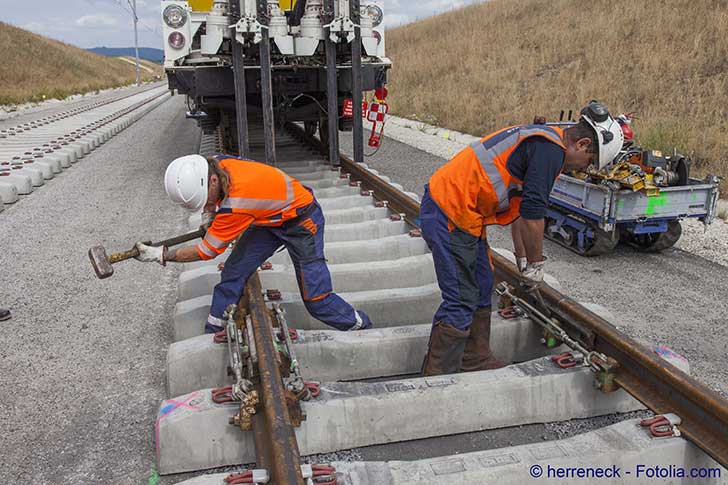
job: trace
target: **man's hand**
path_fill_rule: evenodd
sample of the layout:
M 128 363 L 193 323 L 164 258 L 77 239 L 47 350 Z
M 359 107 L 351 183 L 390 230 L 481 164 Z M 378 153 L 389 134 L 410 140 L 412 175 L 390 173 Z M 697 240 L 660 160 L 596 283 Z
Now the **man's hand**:
M 532 283 L 536 285 L 542 282 L 544 277 L 544 268 L 546 261 L 545 260 L 538 262 L 528 262 L 525 267 L 522 271 L 522 276 L 528 283 Z
M 139 261 L 144 262 L 157 262 L 163 266 L 166 265 L 165 257 L 167 250 L 166 246 L 150 246 L 138 241 L 135 245 L 140 254 L 134 258 Z
M 216 212 L 203 212 L 201 215 L 201 220 L 202 222 L 199 228 L 205 231 L 209 229 L 213 222 L 215 218 L 216 214 Z

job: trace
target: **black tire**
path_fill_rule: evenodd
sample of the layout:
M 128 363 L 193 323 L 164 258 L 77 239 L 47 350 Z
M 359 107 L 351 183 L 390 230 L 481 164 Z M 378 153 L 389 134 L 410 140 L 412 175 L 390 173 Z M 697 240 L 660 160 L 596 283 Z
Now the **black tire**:
M 306 136 L 310 137 L 314 136 L 318 128 L 318 122 L 316 121 L 305 121 L 304 124 L 304 131 L 306 135 Z
M 589 257 L 595 257 L 612 252 L 618 244 L 620 240 L 619 231 L 607 232 L 599 229 L 593 228 L 595 236 L 589 248 L 583 252 L 579 252 L 584 256 Z
M 567 234 L 566 238 L 559 235 L 551 235 L 547 229 L 545 233 L 546 238 L 580 255 L 587 257 L 596 257 L 611 252 L 618 244 L 620 240 L 618 231 L 610 232 L 606 232 L 597 228 L 590 226 L 595 235 L 594 239 L 587 242 L 587 249 L 582 249 L 578 247 L 578 236 L 575 230 L 569 227 L 563 227 Z M 549 218 L 546 222 L 546 228 L 553 221 Z
M 662 233 L 642 234 L 636 235 L 632 233 L 630 242 L 640 251 L 650 253 L 656 253 L 670 248 L 674 246 L 680 238 L 682 233 L 682 228 L 679 221 L 669 221 L 667 231 Z

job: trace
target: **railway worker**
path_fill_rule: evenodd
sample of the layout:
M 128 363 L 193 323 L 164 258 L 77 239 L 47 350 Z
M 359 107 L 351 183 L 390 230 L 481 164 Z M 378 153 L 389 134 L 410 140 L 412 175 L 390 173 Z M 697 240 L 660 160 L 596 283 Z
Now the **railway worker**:
M 331 279 L 324 255 L 324 215 L 311 190 L 275 167 L 226 155 L 205 158 L 199 155 L 187 155 L 172 161 L 165 173 L 165 187 L 170 199 L 191 211 L 203 210 L 203 221 L 208 225 L 205 237 L 198 245 L 184 247 L 176 250 L 137 243 L 140 254 L 137 259 L 144 262 L 189 262 L 212 259 L 223 253 L 232 240 L 237 241 L 221 272 L 221 282 L 215 287 L 209 315 L 205 327 L 206 334 L 223 330 L 223 314 L 228 305 L 239 303 L 247 279 L 282 246 L 286 246 L 296 271 L 297 281 L 304 304 L 311 315 L 324 323 L 342 331 L 366 329 L 373 325 L 364 311 L 356 310 L 333 291 Z
M 443 300 L 434 317 L 427 353 L 423 365 L 424 375 L 433 375 L 498 368 L 504 365 L 493 356 L 489 342 L 491 323 L 491 296 L 493 288 L 493 269 L 486 237 L 486 226 L 491 225 L 510 225 L 518 266 L 525 284 L 535 287 L 543 278 L 545 259 L 542 252 L 545 218 L 550 194 L 558 174 L 584 168 L 593 163 L 601 168 L 612 162 L 622 147 L 623 135 L 620 127 L 602 104 L 592 101 L 582 112 L 579 122 L 565 129 L 543 125 L 514 126 L 500 130 L 467 147 L 435 172 L 426 186 L 420 212 L 422 234 L 432 252 L 438 281 Z

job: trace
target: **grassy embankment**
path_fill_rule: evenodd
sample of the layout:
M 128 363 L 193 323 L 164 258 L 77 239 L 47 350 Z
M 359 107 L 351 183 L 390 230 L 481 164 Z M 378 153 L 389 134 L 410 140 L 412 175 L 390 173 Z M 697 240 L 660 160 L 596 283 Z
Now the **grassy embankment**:
M 0 50 L 3 54 L 2 67 L 0 71 L 0 105 L 14 104 L 50 98 L 62 99 L 70 95 L 88 92 L 131 84 L 135 79 L 135 66 L 121 59 L 101 56 L 18 28 L 5 23 L 0 22 Z M 162 67 L 153 63 L 143 62 L 154 73 L 141 69 L 142 80 L 149 80 L 155 75 L 164 73 Z
M 722 0 L 666 0 L 662 2 L 624 0 L 585 2 L 575 0 L 493 0 L 387 31 L 387 50 L 394 64 L 389 83 L 394 114 L 477 135 L 486 134 L 505 125 L 529 122 L 538 114 L 557 120 L 561 110 L 577 109 L 594 97 L 607 103 L 614 114 L 629 111 L 637 112 L 634 126 L 637 141 L 645 147 L 670 151 L 675 147 L 694 158 L 696 175 L 713 174 L 728 177 L 728 3 Z M 723 181 L 723 193 L 728 192 L 728 183 Z

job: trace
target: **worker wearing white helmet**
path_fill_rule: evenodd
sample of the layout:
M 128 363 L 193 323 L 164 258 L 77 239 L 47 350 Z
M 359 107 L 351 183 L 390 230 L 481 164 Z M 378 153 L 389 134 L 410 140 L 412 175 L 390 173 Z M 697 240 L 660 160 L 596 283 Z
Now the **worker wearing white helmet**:
M 364 312 L 356 310 L 333 291 L 331 279 L 324 255 L 324 218 L 323 213 L 312 191 L 282 171 L 269 165 L 224 155 L 206 158 L 199 155 L 190 155 L 174 160 L 168 167 L 165 176 L 165 188 L 171 200 L 191 211 L 203 210 L 203 222 L 211 223 L 200 244 L 174 250 L 137 243 L 140 254 L 137 259 L 146 262 L 154 261 L 164 265 L 167 261 L 186 262 L 212 259 L 223 253 L 233 240 L 238 239 L 222 270 L 220 283 L 216 285 L 205 329 L 208 334 L 223 330 L 223 315 L 228 305 L 239 303 L 247 279 L 282 246 L 287 249 L 294 266 L 303 303 L 313 317 L 339 330 L 357 330 L 370 328 L 373 324 Z
M 545 258 L 543 254 L 544 220 L 547 211 L 549 195 L 559 174 L 585 168 L 591 164 L 599 168 L 610 165 L 622 148 L 623 134 L 620 126 L 601 103 L 592 100 L 583 111 L 579 121 L 566 129 L 540 124 L 510 126 L 484 137 L 463 150 L 435 172 L 426 186 L 420 209 L 422 235 L 432 252 L 437 278 L 444 299 L 433 318 L 433 325 L 423 369 L 425 375 L 446 374 L 462 371 L 473 371 L 497 368 L 504 365 L 494 357 L 489 345 L 491 321 L 491 301 L 494 278 L 486 236 L 487 225 L 511 225 L 516 258 L 525 284 L 532 287 L 542 281 Z

